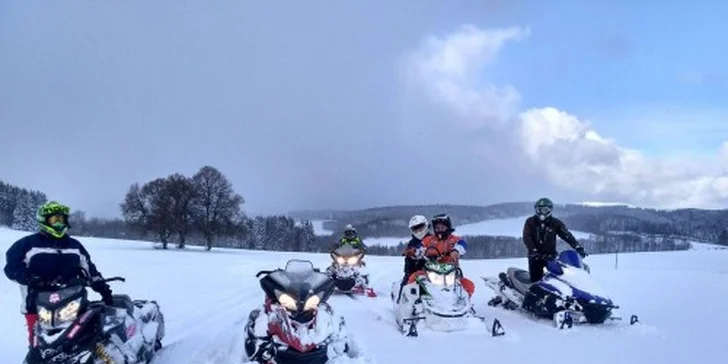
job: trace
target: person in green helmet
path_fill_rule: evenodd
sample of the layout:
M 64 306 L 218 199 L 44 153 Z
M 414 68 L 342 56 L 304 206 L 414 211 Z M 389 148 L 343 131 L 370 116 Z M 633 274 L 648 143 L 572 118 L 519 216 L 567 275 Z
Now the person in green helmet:
M 534 206 L 535 214 L 527 218 L 524 224 L 523 233 L 523 241 L 528 251 L 528 263 L 531 282 L 536 282 L 542 279 L 543 275 L 543 271 L 546 266 L 548 260 L 554 259 L 557 255 L 556 246 L 556 237 L 559 237 L 570 245 L 582 258 L 588 256 L 582 246 L 568 229 L 563 221 L 551 215 L 554 206 L 551 200 L 547 198 L 539 198 Z
M 332 247 L 332 251 L 339 247 L 346 245 L 350 245 L 354 248 L 363 251 L 367 250 L 362 240 L 358 235 L 356 229 L 350 224 L 345 227 L 344 232 L 344 236 L 340 238 L 340 239 L 336 245 Z
M 100 294 L 106 305 L 113 305 L 112 291 L 92 262 L 89 253 L 81 243 L 67 234 L 70 225 L 68 220 L 70 213 L 69 207 L 54 201 L 43 204 L 37 211 L 36 218 L 39 225 L 39 232 L 26 236 L 15 242 L 7 251 L 4 272 L 7 277 L 20 285 L 23 302 L 22 307 L 22 312 L 25 316 L 28 328 L 29 342 L 33 342 L 33 328 L 38 319 L 35 304 L 37 293 L 55 286 L 66 284 L 77 278 L 83 278 L 85 274 L 91 281 L 91 288 Z

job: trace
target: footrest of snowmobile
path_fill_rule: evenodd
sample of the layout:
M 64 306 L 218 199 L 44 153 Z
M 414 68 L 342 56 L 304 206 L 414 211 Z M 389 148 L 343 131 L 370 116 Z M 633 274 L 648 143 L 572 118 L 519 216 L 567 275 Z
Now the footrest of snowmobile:
M 631 315 L 629 321 L 630 325 L 635 325 L 635 324 L 640 322 L 639 319 L 640 318 L 636 315 Z M 611 321 L 619 321 L 623 320 L 623 318 L 618 316 L 614 316 L 607 318 Z
M 407 326 L 407 330 L 405 333 L 407 337 L 418 337 L 417 323 L 420 321 L 425 319 L 425 317 L 413 317 L 411 318 L 406 318 L 402 319 L 402 327 Z
M 376 292 L 371 288 L 356 287 L 351 290 L 352 295 L 353 294 L 360 295 L 365 295 L 368 297 L 376 297 L 378 296 Z

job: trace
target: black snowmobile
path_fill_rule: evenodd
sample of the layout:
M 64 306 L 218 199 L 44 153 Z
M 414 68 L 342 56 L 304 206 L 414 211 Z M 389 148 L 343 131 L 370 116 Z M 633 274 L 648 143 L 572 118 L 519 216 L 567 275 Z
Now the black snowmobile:
M 162 345 L 161 341 L 165 334 L 164 318 L 156 301 L 132 300 L 128 295 L 113 295 L 113 306 L 107 306 L 102 301 L 89 301 L 87 289 L 91 284 L 87 276 L 73 280 L 70 284 L 47 286 L 37 297 L 38 321 L 35 326 L 34 342 L 26 356 L 24 364 L 134 364 L 149 363 Z M 121 276 L 103 280 L 106 282 L 125 281 Z

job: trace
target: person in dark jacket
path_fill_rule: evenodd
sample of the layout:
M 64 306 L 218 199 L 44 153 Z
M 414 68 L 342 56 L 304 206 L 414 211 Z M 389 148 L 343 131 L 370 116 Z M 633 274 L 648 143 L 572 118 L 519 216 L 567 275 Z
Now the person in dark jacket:
M 68 220 L 70 210 L 67 206 L 51 201 L 41 206 L 37 211 L 36 218 L 39 224 L 40 231 L 22 238 L 14 243 L 6 253 L 6 265 L 3 272 L 9 279 L 20 284 L 22 299 L 22 312 L 25 316 L 28 329 L 29 341 L 32 345 L 33 337 L 33 328 L 38 319 L 35 304 L 35 300 L 38 292 L 50 289 L 55 285 L 67 284 L 74 279 L 81 278 L 86 274 L 91 280 L 91 288 L 100 294 L 107 305 L 111 305 L 113 300 L 111 290 L 91 260 L 89 253 L 81 243 L 68 235 L 67 231 L 70 227 Z
M 410 276 L 415 272 L 424 269 L 425 260 L 422 254 L 422 240 L 427 236 L 431 235 L 429 227 L 429 222 L 425 216 L 417 215 L 411 218 L 409 222 L 409 227 L 411 235 L 411 239 L 408 243 L 404 253 L 404 277 L 402 282 L 402 286 L 406 284 Z
M 557 255 L 556 246 L 556 237 L 558 236 L 576 250 L 581 257 L 587 256 L 583 248 L 561 220 L 551 215 L 553 208 L 553 204 L 551 200 L 547 198 L 541 198 L 534 204 L 535 214 L 526 219 L 523 230 L 523 241 L 528 251 L 528 263 L 531 282 L 537 282 L 543 278 L 543 271 L 546 266 L 548 260 L 554 259 Z

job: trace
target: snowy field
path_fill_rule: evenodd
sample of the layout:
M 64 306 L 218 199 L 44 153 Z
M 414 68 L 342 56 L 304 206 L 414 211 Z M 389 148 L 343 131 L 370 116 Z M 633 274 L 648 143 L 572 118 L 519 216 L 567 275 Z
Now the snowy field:
M 456 333 L 422 332 L 419 338 L 409 338 L 399 335 L 393 323 L 388 290 L 392 281 L 401 278 L 402 262 L 400 257 L 367 257 L 374 288 L 382 293 L 380 297 L 352 299 L 345 296 L 334 296 L 330 301 L 336 311 L 346 318 L 350 330 L 372 363 L 516 363 L 551 362 L 580 364 L 722 362 L 725 328 L 728 324 L 724 306 L 728 296 L 728 250 L 702 245 L 696 250 L 680 252 L 621 254 L 617 271 L 611 255 L 587 257 L 595 278 L 622 308 L 623 315 L 638 314 L 642 324 L 631 326 L 578 327 L 570 331 L 558 331 L 545 322 L 537 322 L 514 313 L 487 307 L 485 303 L 493 296 L 477 276 L 484 275 L 492 276 L 512 265 L 525 267 L 523 259 L 463 261 L 463 270 L 476 284 L 476 309 L 489 318 L 498 317 L 508 333 L 504 337 L 492 338 L 482 328 Z M 254 275 L 258 270 L 282 267 L 289 258 L 305 258 L 322 268 L 330 263 L 328 255 L 221 250 L 154 250 L 150 243 L 81 238 L 101 271 L 105 276 L 124 275 L 127 283 L 113 283 L 112 288 L 135 298 L 152 298 L 159 302 L 167 320 L 166 348 L 153 363 L 158 364 L 238 364 L 242 355 L 242 327 L 249 312 L 263 301 L 263 294 Z M 0 325 L 4 331 L 0 341 L 1 363 L 20 363 L 25 355 L 26 337 L 17 284 L 0 278 Z M 0 248 L 4 251 L 24 233 L 0 229 Z

